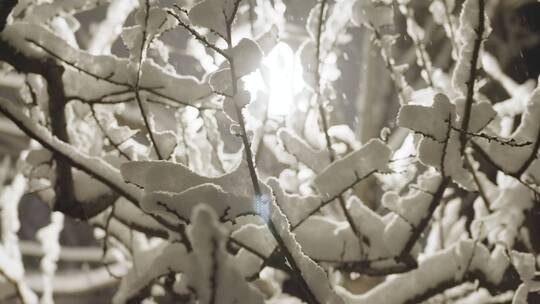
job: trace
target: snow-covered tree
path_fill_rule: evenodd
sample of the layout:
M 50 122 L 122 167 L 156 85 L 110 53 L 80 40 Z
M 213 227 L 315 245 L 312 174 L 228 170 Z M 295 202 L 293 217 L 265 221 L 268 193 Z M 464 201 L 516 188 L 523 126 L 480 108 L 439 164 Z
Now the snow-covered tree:
M 0 166 L 1 243 L 0 248 L 0 296 L 26 303 L 54 303 L 55 294 L 65 294 L 116 286 L 113 303 L 491 303 L 526 303 L 540 288 L 537 272 L 537 232 L 526 221 L 538 206 L 540 191 L 540 88 L 530 82 L 521 85 L 503 72 L 498 60 L 485 46 L 492 31 L 490 14 L 498 5 L 487 0 L 434 0 L 421 4 L 405 0 L 322 0 L 314 2 L 275 0 L 56 0 L 52 1 L 4 0 L 0 3 L 0 70 L 5 83 L 12 79 L 17 93 L 0 97 L 0 113 L 31 140 L 19 157 Z M 97 267 L 60 275 L 57 270 L 64 250 L 59 239 L 66 217 L 86 222 L 102 245 Z M 25 193 L 32 193 L 51 209 L 49 224 L 36 232 L 41 252 L 40 275 L 25 274 L 24 252 L 17 233 L 21 226 L 18 206 Z M 344 71 L 351 60 L 346 48 L 360 40 L 366 49 L 358 96 L 354 101 L 344 93 L 342 83 L 352 81 Z M 300 22 L 288 20 L 287 10 L 309 7 Z M 431 46 L 434 28 L 445 36 L 436 53 Z M 412 60 L 400 62 L 396 52 L 409 48 Z M 99 22 L 82 22 L 87 12 L 100 13 Z M 502 99 L 485 88 L 491 84 L 510 96 Z M 361 31 L 362 38 L 353 39 L 353 31 Z M 391 87 L 383 88 L 385 78 L 390 79 Z M 85 251 L 72 253 L 83 258 Z

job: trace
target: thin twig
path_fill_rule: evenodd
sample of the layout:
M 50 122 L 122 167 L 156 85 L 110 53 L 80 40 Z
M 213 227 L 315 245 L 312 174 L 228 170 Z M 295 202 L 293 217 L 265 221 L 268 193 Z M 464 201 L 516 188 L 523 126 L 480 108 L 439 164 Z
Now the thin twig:
M 334 162 L 336 158 L 335 154 L 333 150 L 331 140 L 328 129 L 327 115 L 322 97 L 323 97 L 321 85 L 321 65 L 322 35 L 326 17 L 327 5 L 327 0 L 323 0 L 319 3 L 320 7 L 318 18 L 318 22 L 316 40 L 316 58 L 317 62 L 315 78 L 316 90 L 319 114 L 321 120 L 323 133 L 324 133 L 330 162 L 330 164 Z M 352 231 L 357 238 L 363 251 L 363 237 L 347 208 L 345 200 L 341 193 L 337 198 L 341 209 Z
M 91 111 L 91 114 L 99 128 L 105 137 L 109 142 L 115 149 L 119 154 L 128 160 L 131 160 L 131 157 L 124 152 L 120 147 L 120 145 L 115 142 L 108 134 L 106 130 L 97 117 L 97 116 L 94 108 L 92 104 L 90 107 Z
M 469 155 L 465 154 L 464 156 L 465 164 L 472 176 L 474 181 L 477 186 L 479 194 L 482 199 L 487 210 L 491 212 L 492 211 L 490 207 L 491 205 L 483 186 L 480 180 L 476 171 L 472 165 L 472 163 L 469 157 Z
M 386 48 L 386 45 L 383 40 L 383 36 L 380 32 L 375 26 L 374 24 L 369 24 L 369 27 L 373 30 L 375 42 L 379 46 L 382 58 L 385 64 L 386 69 L 387 69 L 397 91 L 398 97 L 402 104 L 408 102 L 408 98 L 405 94 L 405 89 L 400 82 L 397 77 L 397 71 L 396 73 L 395 63 L 391 55 L 391 51 Z
M 308 303 L 319 303 L 313 292 L 304 278 L 300 269 L 292 254 L 281 237 L 271 218 L 266 221 L 267 226 L 277 243 L 281 253 L 285 258 L 292 271 L 291 273 L 302 290 Z M 253 159 L 251 148 L 248 137 L 242 112 L 242 108 L 238 105 L 235 99 L 233 99 L 234 105 L 241 131 L 240 138 L 241 136 L 246 155 L 246 159 L 251 179 L 255 197 L 254 199 L 259 200 L 264 199 L 261 189 L 258 176 Z M 227 39 L 228 52 L 232 54 L 232 24 L 240 2 L 242 0 L 236 0 L 235 4 L 235 8 L 232 15 L 228 20 L 225 12 L 226 23 Z M 232 89 L 232 95 L 235 96 L 238 90 L 234 59 L 231 55 L 228 59 L 231 73 Z M 270 204 L 266 199 L 263 203 Z
M 147 42 L 147 38 L 150 45 L 152 38 L 148 39 L 147 34 L 147 28 L 149 16 L 150 9 L 150 5 L 149 0 L 145 0 L 145 12 L 144 25 L 142 28 L 142 38 L 140 50 L 140 55 L 138 63 L 135 86 L 134 88 L 136 101 L 142 117 L 146 129 L 149 135 L 150 140 L 153 146 L 157 156 L 159 160 L 163 160 L 163 158 L 149 122 L 147 114 L 143 104 L 142 99 L 140 95 L 140 83 L 142 76 L 142 67 L 146 56 Z
M 456 44 L 456 36 L 454 32 L 454 26 L 452 20 L 452 13 L 449 8 L 448 5 L 447 0 L 439 0 L 442 2 L 444 10 L 445 18 L 447 22 L 447 25 L 449 29 L 449 39 L 452 46 L 453 51 L 457 54 L 458 50 L 458 48 Z
M 178 15 L 173 12 L 169 10 L 166 12 L 177 20 L 179 25 L 188 31 L 194 38 L 200 42 L 206 47 L 211 49 L 215 51 L 219 54 L 223 56 L 224 58 L 229 59 L 230 56 L 223 50 L 218 47 L 210 42 L 208 40 L 206 37 L 199 33 L 191 26 L 185 23 Z
M 465 100 L 465 107 L 462 120 L 461 129 L 464 132 L 468 132 L 470 122 L 472 107 L 474 100 L 475 86 L 478 69 L 477 67 L 485 29 L 485 0 L 479 0 L 478 26 L 475 30 L 477 36 L 474 43 L 470 65 L 469 77 L 466 83 L 467 89 Z M 467 133 L 460 133 L 460 138 L 461 146 L 460 151 L 462 155 L 464 152 L 467 140 Z

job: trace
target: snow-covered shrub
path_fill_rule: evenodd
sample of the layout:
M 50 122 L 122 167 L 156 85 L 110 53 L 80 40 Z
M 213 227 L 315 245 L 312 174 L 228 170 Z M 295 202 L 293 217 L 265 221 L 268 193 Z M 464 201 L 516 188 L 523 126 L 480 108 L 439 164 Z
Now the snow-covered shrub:
M 417 8 L 411 0 L 319 0 L 306 15 L 306 33 L 293 49 L 287 43 L 291 32 L 285 13 L 292 0 L 205 0 L 199 1 L 109 0 L 4 1 L 0 4 L 0 58 L 2 69 L 22 78 L 17 101 L 0 98 L 0 112 L 34 141 L 22 155 L 12 179 L 1 178 L 2 237 L 0 267 L 2 294 L 15 294 L 22 303 L 53 303 L 54 293 L 117 284 L 113 303 L 302 303 L 418 303 L 426 300 L 462 303 L 526 302 L 530 294 L 540 289 L 536 276 L 537 257 L 525 219 L 537 203 L 540 192 L 540 86 L 518 85 L 505 75 L 483 45 L 492 32 L 488 12 L 492 5 L 487 0 L 430 1 L 429 18 L 445 32 L 450 49 L 451 68 L 438 67 L 427 46 L 429 32 L 416 21 Z M 368 45 L 377 50 L 393 85 L 399 111 L 377 139 L 367 135 L 373 109 L 385 100 L 359 99 L 363 107 L 355 117 L 363 127 L 356 131 L 333 118 L 343 77 L 338 61 L 349 55 L 342 50 L 351 42 L 350 29 L 362 28 Z M 87 270 L 89 276 L 73 277 L 64 287 L 56 281 L 57 264 L 62 250 L 58 240 L 65 216 L 88 222 L 103 245 L 104 270 Z M 44 253 L 39 284 L 25 276 L 18 242 L 19 216 L 16 208 L 24 191 L 36 193 L 53 211 L 50 224 L 37 232 Z M 417 84 L 405 76 L 410 66 L 396 62 L 396 18 L 403 21 L 416 60 Z M 105 19 L 92 26 L 85 46 L 80 42 L 80 13 L 105 6 Z M 501 83 L 511 98 L 497 101 L 482 90 L 487 82 Z M 362 88 L 372 91 L 378 80 L 368 72 Z M 127 56 L 112 53 L 114 42 L 122 41 Z M 176 62 L 170 58 L 182 48 L 183 60 Z

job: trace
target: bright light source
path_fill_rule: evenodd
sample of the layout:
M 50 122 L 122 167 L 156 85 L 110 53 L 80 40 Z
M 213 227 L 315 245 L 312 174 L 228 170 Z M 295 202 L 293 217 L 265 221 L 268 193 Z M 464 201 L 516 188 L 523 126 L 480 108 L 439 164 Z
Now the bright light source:
M 280 116 L 284 116 L 290 111 L 293 104 L 295 94 L 297 94 L 302 86 L 302 69 L 292 49 L 285 43 L 279 42 L 263 60 L 262 63 L 266 69 L 266 84 L 262 76 L 259 71 L 245 79 L 247 87 L 253 94 L 260 90 L 265 91 L 269 96 L 268 115 L 272 117 Z

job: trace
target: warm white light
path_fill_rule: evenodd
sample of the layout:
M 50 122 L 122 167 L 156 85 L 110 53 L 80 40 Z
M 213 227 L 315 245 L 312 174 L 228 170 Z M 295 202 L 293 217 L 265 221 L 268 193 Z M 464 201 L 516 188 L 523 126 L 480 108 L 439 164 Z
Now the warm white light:
M 297 94 L 301 88 L 302 82 L 302 72 L 301 67 L 295 57 L 293 50 L 285 43 L 279 42 L 263 60 L 262 64 L 265 68 L 266 74 L 264 78 L 259 72 L 250 76 L 246 81 L 247 86 L 251 92 L 256 92 L 261 90 L 267 93 L 269 97 L 268 111 L 268 115 L 272 117 L 284 116 L 290 111 L 293 104 L 295 94 Z M 266 78 L 266 81 L 262 80 Z

